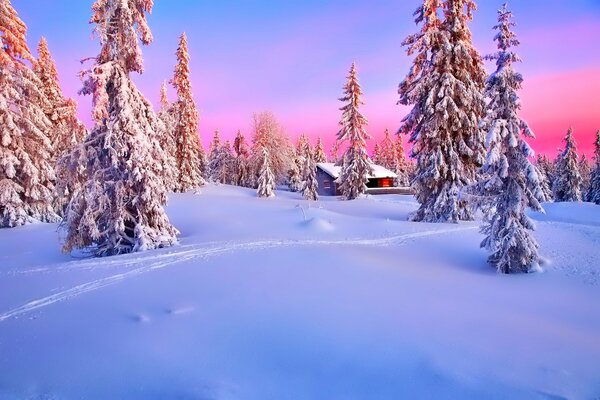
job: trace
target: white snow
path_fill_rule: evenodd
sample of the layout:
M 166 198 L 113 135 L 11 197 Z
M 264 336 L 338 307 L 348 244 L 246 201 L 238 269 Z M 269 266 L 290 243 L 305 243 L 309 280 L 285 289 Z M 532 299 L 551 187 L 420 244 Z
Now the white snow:
M 367 175 L 368 179 L 389 178 L 397 179 L 397 174 L 379 165 L 371 164 L 373 168 L 374 173 Z M 333 163 L 317 163 L 317 166 L 332 177 L 332 178 L 337 179 L 341 172 L 341 166 L 337 166 Z
M 406 222 L 408 215 L 419 207 L 411 196 L 373 196 L 345 202 L 332 197 L 309 203 L 299 193 L 279 192 L 270 202 L 256 197 L 252 189 L 208 185 L 200 194 L 173 195 L 166 213 L 182 234 L 180 245 L 166 249 L 100 259 L 71 257 L 60 253 L 56 225 L 38 224 L 0 231 L 0 399 L 104 399 L 259 399 L 385 399 L 418 398 L 453 399 L 477 398 L 494 399 L 595 399 L 600 391 L 600 207 L 583 203 L 545 204 L 546 214 L 530 213 L 539 228 L 534 232 L 549 263 L 542 274 L 501 276 L 486 264 L 487 253 L 479 248 L 478 223 L 436 224 Z

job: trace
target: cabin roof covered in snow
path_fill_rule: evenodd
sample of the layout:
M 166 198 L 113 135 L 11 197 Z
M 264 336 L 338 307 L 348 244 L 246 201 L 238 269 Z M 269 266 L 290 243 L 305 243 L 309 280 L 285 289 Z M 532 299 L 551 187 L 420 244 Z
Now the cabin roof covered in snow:
M 373 175 L 370 175 L 366 178 L 370 179 L 389 178 L 397 178 L 397 175 L 393 172 L 379 165 L 372 164 L 374 172 Z M 337 179 L 340 175 L 341 171 L 341 166 L 337 166 L 333 163 L 317 163 L 317 167 L 322 170 L 333 178 Z

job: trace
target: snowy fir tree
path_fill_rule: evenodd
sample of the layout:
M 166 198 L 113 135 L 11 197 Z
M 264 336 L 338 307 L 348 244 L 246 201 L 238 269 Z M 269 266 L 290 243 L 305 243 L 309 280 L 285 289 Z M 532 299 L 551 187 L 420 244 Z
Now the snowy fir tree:
M 216 130 L 212 140 L 209 147 L 208 162 L 208 173 L 209 179 L 213 182 L 219 182 L 218 175 L 220 171 L 220 165 L 222 161 L 221 152 L 222 143 L 221 143 L 219 130 Z
M 290 169 L 288 172 L 288 187 L 290 191 L 294 192 L 298 192 L 302 190 L 302 167 L 304 162 L 304 158 L 296 154 Z
M 395 145 L 396 157 L 397 162 L 395 166 L 392 170 L 396 173 L 397 177 L 395 183 L 397 187 L 410 187 L 410 166 L 407 160 L 401 136 L 397 137 Z
M 591 167 L 589 163 L 585 154 L 583 154 L 580 159 L 579 164 L 579 168 L 581 179 L 581 187 L 582 199 L 584 199 L 589 189 L 591 180 Z
M 283 129 L 275 117 L 271 112 L 264 112 L 253 115 L 252 162 L 254 173 L 254 184 L 257 180 L 263 163 L 263 150 L 267 150 L 270 162 L 269 166 L 276 181 L 281 181 L 285 179 L 286 175 L 292 167 L 294 160 L 294 149 Z
M 175 142 L 175 159 L 177 176 L 175 180 L 174 191 L 179 192 L 184 192 L 195 190 L 204 185 L 204 177 L 208 172 L 207 157 L 199 137 L 198 124 L 198 112 L 193 97 L 190 77 L 189 56 L 186 33 L 181 35 L 179 45 L 176 53 L 177 63 L 171 83 L 176 90 L 179 99 L 173 105 L 174 124 L 173 131 Z
M 270 164 L 272 162 L 267 148 L 263 146 L 262 151 L 262 156 L 257 183 L 257 193 L 258 197 L 274 197 L 275 181 L 275 177 L 272 171 Z
M 176 157 L 176 144 L 174 135 L 175 123 L 174 110 L 168 98 L 167 87 L 166 81 L 161 85 L 160 98 L 160 109 L 157 115 L 164 127 L 162 131 L 159 135 L 159 142 L 165 153 L 166 158 L 164 168 L 168 171 L 166 175 L 171 179 L 167 181 L 165 183 L 169 190 L 173 190 L 175 187 L 175 179 L 178 175 L 177 170 Z
M 343 161 L 340 175 L 337 182 L 345 199 L 350 200 L 355 199 L 366 192 L 368 179 L 369 175 L 373 174 L 373 170 L 372 163 L 368 155 L 366 148 L 366 140 L 370 138 L 366 131 L 365 127 L 369 121 L 362 115 L 359 109 L 363 103 L 361 99 L 362 91 L 358 80 L 356 66 L 353 62 L 344 90 L 344 94 L 339 100 L 346 103 L 341 109 L 342 115 L 340 122 L 341 128 L 337 135 L 337 140 L 340 142 L 348 141 L 348 147 L 343 157 Z
M 403 43 L 409 56 L 414 56 L 413 65 L 408 75 L 399 86 L 400 104 L 413 106 L 412 110 L 403 120 L 399 133 L 409 134 L 413 146 L 411 154 L 418 164 L 413 184 L 420 207 L 412 217 L 414 221 L 435 222 L 454 222 L 473 219 L 473 214 L 467 202 L 459 198 L 459 193 L 477 180 L 478 171 L 485 158 L 484 139 L 478 125 L 484 111 L 485 104 L 483 92 L 486 75 L 481 57 L 473 46 L 468 24 L 476 7 L 474 0 L 436 0 L 425 0 L 422 6 L 415 11 L 416 23 L 422 25 L 421 31 L 408 37 Z M 438 16 L 443 9 L 444 21 Z
M 543 201 L 548 202 L 553 200 L 553 196 L 552 189 L 551 180 L 549 177 L 548 167 L 549 161 L 545 155 L 538 155 L 535 167 L 536 167 L 536 172 L 538 175 L 539 180 L 541 189 L 543 194 Z
M 335 164 L 339 164 L 341 160 L 339 155 L 341 146 L 341 144 L 336 138 L 334 141 L 330 150 L 329 157 L 329 161 Z
M 77 117 L 77 103 L 72 99 L 66 99 L 59 85 L 59 78 L 55 63 L 50 53 L 46 39 L 42 37 L 38 46 L 38 58 L 34 64 L 33 70 L 42 84 L 41 89 L 48 101 L 48 106 L 44 111 L 47 117 L 51 121 L 53 126 L 50 138 L 53 150 L 53 163 L 56 167 L 56 177 L 54 207 L 57 213 L 62 214 L 72 195 L 78 188 L 79 181 L 67 179 L 66 167 L 69 160 L 63 159 L 77 144 L 81 143 L 88 133 L 86 128 Z
M 396 144 L 392 139 L 390 133 L 388 129 L 386 129 L 384 134 L 384 138 L 380 144 L 381 154 L 381 161 L 377 163 L 393 172 L 398 164 L 398 154 Z
M 543 211 L 540 202 L 543 196 L 535 167 L 528 160 L 534 153 L 522 137 L 534 137 L 527 123 L 518 116 L 520 105 L 518 93 L 523 81 L 522 76 L 513 69 L 513 64 L 520 61 L 519 56 L 512 49 L 520 44 L 512 30 L 515 24 L 512 20 L 512 14 L 505 5 L 499 12 L 498 24 L 494 27 L 498 32 L 495 38 L 498 46 L 498 52 L 488 58 L 496 61 L 497 69 L 488 79 L 486 85 L 486 96 L 489 100 L 488 110 L 481 126 L 488 131 L 486 142 L 488 153 L 483 169 L 485 179 L 482 183 L 483 195 L 491 200 L 485 209 L 486 216 L 482 231 L 486 236 L 481 245 L 491 253 L 488 260 L 500 273 L 525 273 L 537 271 L 540 265 L 539 246 L 530 231 L 534 230 L 534 224 L 526 214 L 527 207 L 537 211 Z
M 581 190 L 582 180 L 579 169 L 577 149 L 575 141 L 573 137 L 573 132 L 570 127 L 564 139 L 565 143 L 565 148 L 560 155 L 557 161 L 555 177 L 553 184 L 554 200 L 557 202 L 574 202 L 582 200 Z
M 596 134 L 594 157 L 594 166 L 591 173 L 590 186 L 586 198 L 587 201 L 600 205 L 600 129 Z
M 130 72 L 143 72 L 143 61 L 140 42 L 147 46 L 153 39 L 145 15 L 151 11 L 152 0 L 98 0 L 94 3 L 92 21 L 96 26 L 95 31 L 101 42 L 101 51 L 93 68 L 85 73 L 83 93 L 93 95 L 95 126 L 84 142 L 71 153 L 69 171 L 75 177 L 82 168 L 86 179 L 80 191 L 75 193 L 67 209 L 63 228 L 66 232 L 65 251 L 81 248 L 89 249 L 95 256 L 106 256 L 141 251 L 175 245 L 177 231 L 170 223 L 163 209 L 167 201 L 164 172 L 165 154 L 159 143 L 159 135 L 163 126 L 155 114 L 152 106 L 137 89 L 129 76 Z
M 383 155 L 381 147 L 379 143 L 374 144 L 372 159 L 374 163 L 380 165 L 384 162 Z
M 53 134 L 51 138 L 55 156 L 57 159 L 65 155 L 76 145 L 82 142 L 87 134 L 87 130 L 77 116 L 77 105 L 73 99 L 66 99 L 59 85 L 59 78 L 55 63 L 50 53 L 46 39 L 42 38 L 39 43 L 38 48 L 38 58 L 34 64 L 34 71 L 42 84 L 42 91 L 48 100 L 51 107 L 44 111 L 54 125 Z
M 51 140 L 54 135 L 54 126 L 44 111 L 51 109 L 52 105 L 43 92 L 43 84 L 32 70 L 27 66 L 26 62 L 35 63 L 26 42 L 27 27 L 20 19 L 16 11 L 8 0 L 2 0 L 0 7 L 0 95 L 0 227 L 13 227 L 36 221 L 47 222 L 56 222 L 59 218 L 53 207 L 53 196 L 55 175 L 53 150 Z
M 232 183 L 237 186 L 250 187 L 252 183 L 250 165 L 250 152 L 244 136 L 239 129 L 234 142 L 233 149 L 235 154 L 235 158 L 233 162 Z
M 318 200 L 318 183 L 316 177 L 316 164 L 313 153 L 310 148 L 310 145 L 307 141 L 304 152 L 305 156 L 304 159 L 302 183 L 302 193 L 305 199 L 314 201 Z
M 316 149 L 315 147 L 314 157 L 315 163 L 326 163 L 327 161 L 327 157 L 324 148 L 323 142 L 321 137 L 318 137 L 317 142 Z
M 211 143 L 209 158 L 209 176 L 211 181 L 216 183 L 225 184 L 230 183 L 230 172 L 232 157 L 231 150 L 231 146 L 229 141 L 222 143 L 220 139 L 220 132 L 217 130 Z

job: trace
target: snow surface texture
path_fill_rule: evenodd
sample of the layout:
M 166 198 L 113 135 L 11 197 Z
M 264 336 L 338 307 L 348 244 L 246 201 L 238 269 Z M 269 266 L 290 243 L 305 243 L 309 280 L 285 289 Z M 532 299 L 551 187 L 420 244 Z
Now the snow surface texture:
M 430 398 L 441 399 L 596 399 L 600 394 L 600 207 L 582 203 L 545 204 L 547 214 L 529 213 L 537 222 L 541 253 L 550 260 L 543 274 L 500 276 L 486 262 L 487 253 L 479 248 L 478 223 L 434 224 L 406 222 L 408 215 L 419 207 L 411 196 L 371 196 L 347 203 L 331 197 L 314 203 L 303 200 L 300 193 L 279 192 L 272 201 L 256 198 L 252 189 L 208 185 L 200 196 L 191 194 L 173 195 L 166 213 L 181 232 L 181 245 L 172 248 L 100 259 L 78 259 L 60 253 L 55 225 L 40 224 L 0 231 L 0 399 L 158 399 L 370 399 Z

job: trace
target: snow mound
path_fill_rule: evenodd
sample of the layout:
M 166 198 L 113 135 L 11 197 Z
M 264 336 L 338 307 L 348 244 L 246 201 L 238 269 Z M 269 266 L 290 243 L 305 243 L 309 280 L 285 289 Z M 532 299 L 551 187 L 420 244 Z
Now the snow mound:
M 318 232 L 330 232 L 336 229 L 331 222 L 319 217 L 314 217 L 302 222 L 301 226 L 307 229 Z

